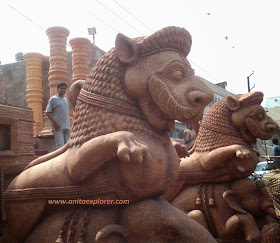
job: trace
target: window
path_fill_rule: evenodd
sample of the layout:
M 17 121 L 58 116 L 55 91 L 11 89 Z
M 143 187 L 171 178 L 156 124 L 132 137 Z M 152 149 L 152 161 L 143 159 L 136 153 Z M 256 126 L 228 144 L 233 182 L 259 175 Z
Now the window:
M 11 150 L 11 125 L 9 124 L 0 124 L 0 151 Z

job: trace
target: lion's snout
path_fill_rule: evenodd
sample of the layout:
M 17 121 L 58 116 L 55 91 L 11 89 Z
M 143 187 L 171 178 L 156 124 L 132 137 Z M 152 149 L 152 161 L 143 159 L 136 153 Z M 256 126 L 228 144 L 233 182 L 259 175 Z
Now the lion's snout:
M 276 123 L 270 123 L 266 124 L 266 128 L 265 126 L 267 132 L 274 132 L 278 130 L 279 129 L 279 125 Z
M 200 91 L 192 91 L 188 93 L 187 98 L 189 103 L 194 106 L 200 106 L 204 107 L 208 104 L 213 100 L 214 93 L 210 90 L 208 92 L 208 90 L 204 92 Z

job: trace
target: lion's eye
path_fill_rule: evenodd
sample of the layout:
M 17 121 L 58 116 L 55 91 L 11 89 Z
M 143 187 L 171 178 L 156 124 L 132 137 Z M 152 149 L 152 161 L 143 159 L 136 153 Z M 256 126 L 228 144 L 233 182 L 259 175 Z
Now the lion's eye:
M 177 81 L 180 81 L 182 79 L 183 75 L 182 71 L 180 70 L 176 70 L 174 71 L 173 71 L 171 76 L 173 77 L 171 78 Z
M 258 113 L 257 116 L 257 120 L 262 121 L 264 119 L 265 115 L 262 113 Z

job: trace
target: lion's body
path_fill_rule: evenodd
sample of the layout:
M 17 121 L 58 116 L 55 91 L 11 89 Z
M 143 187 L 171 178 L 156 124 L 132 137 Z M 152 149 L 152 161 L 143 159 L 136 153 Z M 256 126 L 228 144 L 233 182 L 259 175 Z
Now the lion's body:
M 244 95 L 237 95 L 232 98 L 243 104 L 238 108 L 229 108 L 228 100 L 225 98 L 217 102 L 211 107 L 202 121 L 194 147 L 192 149 L 190 157 L 181 161 L 180 178 L 186 177 L 186 184 L 196 184 L 200 182 L 220 182 L 231 181 L 235 179 L 248 177 L 254 171 L 258 161 L 256 152 L 252 146 L 256 141 L 257 138 L 266 139 L 273 134 L 273 131 L 277 126 L 271 118 L 265 115 L 263 108 L 259 105 L 262 99 L 262 93 L 257 92 Z M 195 172 L 205 172 L 204 177 L 195 176 Z M 255 113 L 259 112 L 263 118 L 259 119 Z
M 179 168 L 179 159 L 167 133 L 153 129 L 143 117 L 136 117 L 103 108 L 93 106 L 78 99 L 75 110 L 75 118 L 72 130 L 72 134 L 66 151 L 59 155 L 49 160 L 24 170 L 9 186 L 6 193 L 6 197 L 9 191 L 32 188 L 29 194 L 25 197 L 41 199 L 41 193 L 40 188 L 48 188 L 49 193 L 44 195 L 44 200 L 38 200 L 38 206 L 34 205 L 34 215 L 37 215 L 37 221 L 42 214 L 42 208 L 47 208 L 48 204 L 47 199 L 66 199 L 87 198 L 96 199 L 100 198 L 108 200 L 127 199 L 132 203 L 142 199 L 161 195 L 172 186 L 177 176 Z M 71 178 L 67 166 L 67 162 L 74 154 L 79 153 L 79 149 L 82 144 L 92 139 L 119 131 L 127 131 L 133 133 L 135 137 L 141 141 L 149 147 L 153 154 L 153 158 L 144 160 L 142 164 L 128 163 L 120 163 L 119 158 L 114 158 L 98 169 L 90 176 L 77 185 Z M 85 84 L 85 89 L 88 83 L 96 83 L 94 77 L 102 75 L 106 75 L 98 65 L 104 62 L 102 58 L 93 70 L 93 73 Z M 129 102 L 137 107 L 137 106 L 121 88 L 119 91 L 122 102 Z M 107 88 L 108 91 L 113 87 L 121 87 L 120 80 L 111 83 Z M 113 69 L 106 68 L 112 72 L 108 79 L 120 75 Z M 24 215 L 26 204 L 23 202 L 21 206 L 17 206 Z M 101 94 L 106 93 L 106 85 L 102 85 Z M 12 231 L 17 228 L 17 224 L 11 225 Z M 13 208 L 13 205 L 6 204 L 6 209 Z M 110 147 L 102 148 L 105 154 Z M 69 191 L 70 186 L 77 189 Z M 34 188 L 38 188 L 38 193 L 34 192 Z M 60 195 L 55 198 L 51 194 Z M 101 87 L 97 83 L 94 87 Z M 13 217 L 8 220 L 14 221 Z M 115 88 L 112 92 L 116 93 Z M 44 210 L 47 215 L 49 213 Z
M 269 139 L 278 128 L 278 126 L 271 118 L 267 116 L 264 110 L 260 105 L 263 95 L 260 91 L 241 95 L 230 96 L 219 101 L 213 105 L 203 119 L 200 126 L 199 132 L 189 158 L 182 159 L 180 165 L 180 171 L 177 179 L 177 183 L 164 197 L 170 200 L 171 204 L 187 213 L 188 215 L 202 224 L 206 228 L 216 237 L 223 239 L 233 239 L 236 237 L 249 242 L 254 241 L 259 241 L 261 237 L 261 229 L 265 223 L 270 224 L 271 222 L 263 222 L 269 218 L 273 223 L 278 222 L 273 208 L 273 204 L 267 192 L 264 188 L 258 188 L 255 182 L 246 178 L 254 171 L 258 161 L 257 154 L 252 145 L 255 143 L 257 138 L 264 139 Z M 261 222 L 260 227 L 256 224 Z
M 81 81 L 73 84 L 70 91 L 71 102 L 76 109 L 70 139 L 65 147 L 59 151 L 33 161 L 26 168 L 9 186 L 5 194 L 5 206 L 10 234 L 20 242 L 29 235 L 29 241 L 35 238 L 47 241 L 56 237 L 60 226 L 62 230 L 66 227 L 74 228 L 67 220 L 64 209 L 58 208 L 54 213 L 48 204 L 48 199 L 62 199 L 91 198 L 130 200 L 131 205 L 124 206 L 121 213 L 114 204 L 110 217 L 114 219 L 106 225 L 103 234 L 95 234 L 105 226 L 89 216 L 84 218 L 92 220 L 87 227 L 91 232 L 82 238 L 88 241 L 96 235 L 96 239 L 107 238 L 108 242 L 116 234 L 121 234 L 124 238 L 133 240 L 142 239 L 157 241 L 174 237 L 185 240 L 195 238 L 202 240 L 204 235 L 193 236 L 186 233 L 185 228 L 190 228 L 194 232 L 200 232 L 201 227 L 187 218 L 179 211 L 163 200 L 157 199 L 170 188 L 175 181 L 179 170 L 179 158 L 167 132 L 173 129 L 175 119 L 187 123 L 195 122 L 201 118 L 204 107 L 213 99 L 213 94 L 200 79 L 196 78 L 186 58 L 191 46 L 191 37 L 186 30 L 174 27 L 168 27 L 146 38 L 130 39 L 120 34 L 117 37 L 115 47 L 101 58 L 85 82 Z M 135 219 L 145 223 L 149 209 L 153 213 L 147 224 L 135 225 Z M 78 211 L 71 216 L 71 221 L 82 214 L 77 205 Z M 157 230 L 160 225 L 164 228 L 167 224 L 171 231 Z M 53 225 L 48 224 L 49 216 L 53 219 Z M 211 240 L 211 236 L 205 231 L 206 238 Z M 30 217 L 30 205 L 34 206 Z M 64 225 L 60 217 L 65 217 Z M 104 216 L 108 211 L 104 209 Z M 71 209 L 65 209 L 69 213 Z

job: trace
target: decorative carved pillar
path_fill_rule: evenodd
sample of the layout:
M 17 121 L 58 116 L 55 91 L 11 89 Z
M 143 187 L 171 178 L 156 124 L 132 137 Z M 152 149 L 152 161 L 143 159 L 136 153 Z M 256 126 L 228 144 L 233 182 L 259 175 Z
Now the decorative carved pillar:
M 42 63 L 44 56 L 39 53 L 32 52 L 24 54 L 24 58 L 26 62 L 27 89 L 26 92 L 26 101 L 28 105 L 33 111 L 33 122 L 34 120 L 33 129 L 33 135 L 34 137 L 38 135 L 40 131 L 44 128 L 43 115 L 42 107 L 43 101 L 42 78 Z
M 88 72 L 88 54 L 91 43 L 87 38 L 77 37 L 79 38 L 74 38 L 69 41 L 69 43 L 72 49 L 72 69 L 73 73 L 72 78 L 72 85 L 75 81 L 80 80 L 84 80 L 87 78 Z
M 86 39 L 88 38 L 77 37 L 70 40 L 69 43 L 72 49 L 72 85 L 75 81 L 80 80 L 84 80 L 87 78 L 88 72 L 88 60 L 89 48 L 91 44 L 90 40 Z M 70 122 L 72 126 L 72 124 L 74 115 L 72 110 L 71 109 L 69 116 L 70 114 Z
M 49 71 L 48 75 L 49 75 L 48 79 L 50 91 L 50 97 L 51 97 L 57 94 L 57 84 L 62 81 L 66 83 L 69 89 L 69 80 L 67 66 L 67 53 L 66 48 L 67 38 L 70 32 L 67 28 L 58 26 L 47 28 L 46 33 L 49 39 L 50 47 L 50 56 L 49 60 L 50 64 Z M 48 118 L 45 116 L 45 127 L 41 134 L 43 135 L 51 133 L 51 124 Z M 65 96 L 67 99 L 67 94 Z
M 69 89 L 69 80 L 67 66 L 67 53 L 66 48 L 67 38 L 69 35 L 69 30 L 63 27 L 55 26 L 56 27 L 51 27 L 46 30 L 46 33 L 49 38 L 50 48 L 50 56 L 49 60 L 50 62 L 50 66 L 48 75 L 49 75 L 48 79 L 50 91 L 50 97 L 56 94 L 57 92 L 57 84 L 62 81 L 66 83 L 67 83 Z

